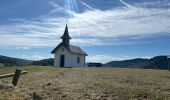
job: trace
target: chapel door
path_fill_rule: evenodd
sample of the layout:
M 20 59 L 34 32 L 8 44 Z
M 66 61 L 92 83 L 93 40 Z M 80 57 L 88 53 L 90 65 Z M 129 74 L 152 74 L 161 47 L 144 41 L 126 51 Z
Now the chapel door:
M 62 55 L 60 57 L 60 67 L 64 67 L 65 61 L 65 57 L 66 56 Z

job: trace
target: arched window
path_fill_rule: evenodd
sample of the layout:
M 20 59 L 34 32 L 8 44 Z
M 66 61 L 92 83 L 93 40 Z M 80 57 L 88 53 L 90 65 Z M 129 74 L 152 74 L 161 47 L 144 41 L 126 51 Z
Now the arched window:
M 79 65 L 80 61 L 80 57 L 77 57 L 77 62 Z

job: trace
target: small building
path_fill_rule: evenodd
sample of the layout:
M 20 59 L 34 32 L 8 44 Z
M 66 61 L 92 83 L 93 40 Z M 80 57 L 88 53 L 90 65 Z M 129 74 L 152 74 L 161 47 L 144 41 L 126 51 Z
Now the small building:
M 79 47 L 78 46 L 70 45 L 70 41 L 71 37 L 69 35 L 67 24 L 66 25 L 65 30 L 63 36 L 61 37 L 62 41 L 57 47 L 53 49 L 51 53 L 54 54 L 54 66 L 57 67 L 85 67 L 85 63 L 87 54 Z

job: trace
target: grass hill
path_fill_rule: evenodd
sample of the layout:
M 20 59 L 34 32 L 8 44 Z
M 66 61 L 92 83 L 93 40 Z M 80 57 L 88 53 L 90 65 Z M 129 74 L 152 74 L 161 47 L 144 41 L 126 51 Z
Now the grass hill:
M 52 58 L 40 60 L 36 61 L 23 59 L 9 57 L 0 55 L 0 66 L 8 66 L 6 67 L 18 66 L 33 65 L 48 66 L 53 66 L 54 62 L 54 59 Z
M 168 65 L 167 56 L 158 56 L 154 57 L 150 59 L 144 59 L 140 58 L 127 60 L 119 61 L 112 61 L 105 64 L 104 63 L 104 67 L 111 67 L 128 68 L 139 68 L 156 69 L 168 69 Z M 22 59 L 14 58 L 3 56 L 0 55 L 0 66 L 19 66 L 30 65 L 47 66 L 53 66 L 54 62 L 54 59 L 52 58 L 46 59 L 35 61 L 28 60 Z
M 105 64 L 104 65 L 104 66 L 111 67 L 116 67 L 131 68 L 146 68 L 161 69 L 168 69 L 168 65 L 167 56 L 157 56 L 155 57 L 154 57 L 150 59 L 144 59 L 140 58 L 128 60 L 118 61 L 112 61 Z
M 4 66 L 1 62 L 0 65 L 0 67 L 3 67 Z
M 9 57 L 0 55 L 0 61 L 1 67 L 2 65 L 11 67 L 14 66 L 22 66 L 32 64 L 33 61 L 29 60 L 22 59 Z
M 48 58 L 50 59 L 37 60 L 39 61 L 33 61 L 32 65 L 47 66 L 53 66 L 54 64 L 54 59 L 52 58 Z

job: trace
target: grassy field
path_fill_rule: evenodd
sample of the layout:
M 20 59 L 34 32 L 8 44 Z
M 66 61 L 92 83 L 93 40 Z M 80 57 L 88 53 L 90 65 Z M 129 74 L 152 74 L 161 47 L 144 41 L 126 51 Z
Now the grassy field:
M 90 99 L 97 100 L 170 100 L 170 72 L 163 70 L 138 69 L 114 68 L 65 68 L 63 69 L 59 68 L 31 66 L 32 67 L 25 67 L 20 69 L 28 71 L 28 74 L 21 76 L 17 87 L 10 86 L 5 88 L 0 87 L 0 100 L 24 100 L 24 99 L 28 100 L 32 99 L 41 100 L 41 99 L 58 100 L 62 99 L 65 100 L 92 100 Z M 14 72 L 15 68 L 0 68 L 0 74 Z M 3 82 L 10 83 L 13 78 L 2 79 Z
M 0 63 L 0 67 L 3 67 L 3 64 Z

